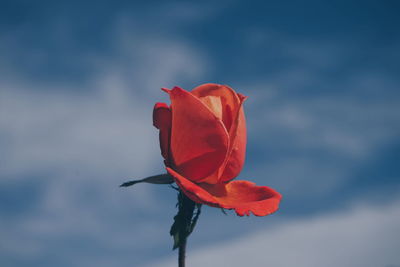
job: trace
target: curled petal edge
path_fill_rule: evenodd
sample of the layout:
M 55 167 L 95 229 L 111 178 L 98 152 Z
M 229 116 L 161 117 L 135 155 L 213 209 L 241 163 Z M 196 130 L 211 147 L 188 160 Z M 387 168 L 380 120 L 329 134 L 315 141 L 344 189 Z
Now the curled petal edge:
M 274 212 L 278 209 L 281 198 L 280 194 L 271 188 L 264 186 L 258 186 L 251 182 L 247 181 L 232 181 L 228 183 L 213 184 L 196 184 L 182 176 L 170 168 L 166 168 L 168 172 L 173 178 L 182 191 L 192 200 L 197 203 L 209 205 L 209 206 L 227 209 L 234 209 L 238 216 L 250 215 L 250 212 L 257 216 L 265 216 Z

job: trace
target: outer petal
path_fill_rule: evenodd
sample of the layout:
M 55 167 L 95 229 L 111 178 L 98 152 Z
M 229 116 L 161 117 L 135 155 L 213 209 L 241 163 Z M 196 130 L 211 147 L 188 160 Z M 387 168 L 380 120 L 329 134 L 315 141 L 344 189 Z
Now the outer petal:
M 171 141 L 170 148 L 176 170 L 189 179 L 193 181 L 197 181 L 208 176 L 214 172 L 223 164 L 228 150 L 229 142 L 229 136 L 222 122 L 196 97 L 181 88 L 175 87 L 172 91 L 166 90 L 170 95 L 172 112 L 172 120 Z
M 172 116 L 170 108 L 164 103 L 156 103 L 153 110 L 153 124 L 156 128 L 160 130 L 159 134 L 161 153 L 164 158 L 166 161 L 166 163 L 169 163 L 169 151 L 170 139 L 172 119 Z
M 167 169 L 168 173 L 172 175 L 175 181 L 181 189 L 189 198 L 198 203 L 205 204 L 210 206 L 228 209 L 234 209 L 238 216 L 250 215 L 250 212 L 257 216 L 265 216 L 274 212 L 278 209 L 281 198 L 280 194 L 271 188 L 264 186 L 257 186 L 253 183 L 248 181 L 234 181 L 227 183 L 222 183 L 213 185 L 209 184 L 195 184 L 168 167 Z
M 232 124 L 229 131 L 230 141 L 227 155 L 224 162 L 218 170 L 217 172 L 201 181 L 206 183 L 213 184 L 230 181 L 231 180 L 238 176 L 243 167 L 245 159 L 246 147 L 246 124 L 245 117 L 243 109 L 243 103 L 246 97 L 238 93 L 238 96 L 240 103 L 238 108 L 233 116 Z
M 245 117 L 243 109 L 242 102 L 239 110 L 233 122 L 232 126 L 230 130 L 230 143 L 229 150 L 223 171 L 219 177 L 219 182 L 226 182 L 231 180 L 238 176 L 242 169 L 245 161 L 246 145 L 246 141 L 247 136 L 246 131 L 246 124 Z M 241 101 L 245 101 L 244 97 Z

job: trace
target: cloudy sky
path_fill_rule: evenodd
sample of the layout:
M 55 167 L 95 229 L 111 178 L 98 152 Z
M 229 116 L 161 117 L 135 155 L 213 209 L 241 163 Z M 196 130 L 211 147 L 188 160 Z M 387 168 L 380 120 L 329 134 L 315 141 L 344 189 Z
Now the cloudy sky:
M 270 186 L 283 194 L 280 211 L 268 217 L 237 217 L 232 211 L 225 215 L 218 209 L 204 207 L 197 228 L 189 239 L 188 266 L 289 266 L 400 267 L 400 256 L 396 248 L 400 247 L 400 72 L 399 4 L 395 1 L 335 1 L 324 4 L 320 1 L 285 2 L 267 1 L 167 1 L 139 3 L 134 1 L 0 1 L 0 120 L 0 266 L 176 266 L 176 257 L 168 231 L 175 213 L 176 192 L 167 186 L 139 185 L 126 189 L 117 188 L 121 182 L 164 172 L 158 144 L 158 133 L 152 125 L 152 109 L 155 102 L 169 100 L 160 88 L 178 86 L 189 89 L 206 82 L 227 84 L 250 98 L 244 103 L 248 126 L 248 145 L 246 165 L 239 178 Z

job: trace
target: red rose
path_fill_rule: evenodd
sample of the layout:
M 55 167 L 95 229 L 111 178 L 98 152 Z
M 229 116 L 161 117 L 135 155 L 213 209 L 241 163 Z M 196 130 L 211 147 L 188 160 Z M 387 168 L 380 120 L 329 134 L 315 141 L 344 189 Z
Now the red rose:
M 277 191 L 265 186 L 256 186 L 253 182 L 239 180 L 231 182 L 240 172 L 244 164 L 246 145 L 246 131 L 245 118 L 242 105 L 246 97 L 237 93 L 228 86 L 213 84 L 204 84 L 189 92 L 175 86 L 172 90 L 162 89 L 170 95 L 171 107 L 164 103 L 156 103 L 153 115 L 154 126 L 160 130 L 160 141 L 161 153 L 165 160 L 166 169 L 186 196 L 198 203 L 228 209 L 234 209 L 239 216 L 249 215 L 250 211 L 257 216 L 264 216 L 275 212 L 278 208 L 281 196 Z

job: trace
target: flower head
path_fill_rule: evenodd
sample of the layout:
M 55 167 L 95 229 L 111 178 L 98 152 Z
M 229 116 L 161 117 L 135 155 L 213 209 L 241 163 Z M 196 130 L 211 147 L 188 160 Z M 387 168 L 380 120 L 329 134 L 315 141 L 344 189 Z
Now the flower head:
M 171 103 L 170 107 L 164 103 L 156 103 L 153 114 L 153 125 L 160 130 L 160 141 L 161 153 L 165 160 L 166 169 L 186 196 L 198 203 L 228 209 L 234 209 L 238 215 L 243 216 L 252 213 L 258 216 L 264 216 L 275 212 L 278 208 L 281 196 L 277 191 L 265 186 L 257 186 L 252 182 L 240 180 L 232 181 L 240 172 L 244 164 L 246 147 L 246 125 L 243 106 L 246 97 L 236 92 L 228 86 L 215 84 L 204 84 L 189 92 L 175 86 L 172 90 L 162 89 L 170 95 Z

